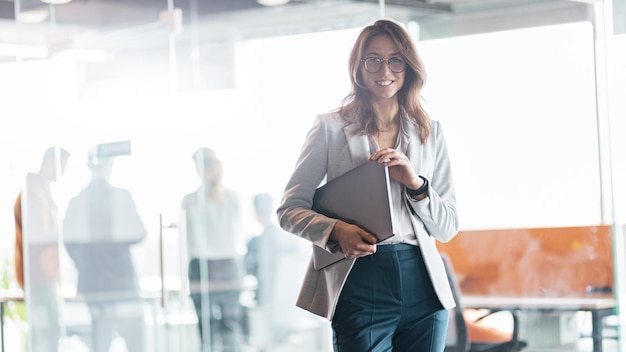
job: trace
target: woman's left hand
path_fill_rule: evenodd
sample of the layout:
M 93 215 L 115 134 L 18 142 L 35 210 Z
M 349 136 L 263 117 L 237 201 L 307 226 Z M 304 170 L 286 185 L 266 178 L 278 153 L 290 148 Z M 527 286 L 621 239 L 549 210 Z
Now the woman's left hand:
M 407 156 L 403 153 L 391 148 L 381 150 L 377 151 L 371 155 L 369 159 L 383 164 L 388 167 L 390 177 L 403 184 L 410 189 L 417 189 L 422 186 L 424 181 L 421 179 L 413 169 L 410 161 Z

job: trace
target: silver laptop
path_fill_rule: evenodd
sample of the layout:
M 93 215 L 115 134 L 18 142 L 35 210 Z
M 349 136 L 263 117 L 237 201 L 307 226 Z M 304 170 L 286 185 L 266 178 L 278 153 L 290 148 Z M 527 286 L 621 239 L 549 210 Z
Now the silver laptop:
M 393 236 L 394 232 L 391 218 L 392 208 L 389 173 L 387 167 L 375 161 L 370 161 L 334 179 L 317 189 L 314 196 L 312 209 L 322 214 L 332 218 L 340 219 L 346 222 L 360 226 L 377 237 L 379 242 Z M 317 245 L 313 245 L 313 260 L 315 269 L 319 270 L 345 258 L 342 252 L 331 253 Z

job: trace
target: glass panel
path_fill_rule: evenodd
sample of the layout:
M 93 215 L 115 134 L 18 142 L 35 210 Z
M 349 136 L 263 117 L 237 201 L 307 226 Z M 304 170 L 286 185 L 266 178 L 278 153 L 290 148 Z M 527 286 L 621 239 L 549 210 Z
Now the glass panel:
M 69 151 L 58 148 L 49 148 L 44 153 L 39 170 L 28 174 L 25 181 L 25 186 L 16 206 L 19 208 L 21 203 L 21 218 L 24 267 L 23 275 L 29 327 L 28 342 L 29 351 L 45 351 L 56 350 L 56 345 L 61 345 L 62 329 L 62 312 L 60 308 L 63 300 L 60 284 L 61 274 L 60 266 L 61 248 L 59 240 L 61 236 L 58 207 L 58 201 L 53 193 L 52 183 L 58 180 L 64 173 L 69 157 Z
M 44 143 L 63 145 L 72 155 L 63 179 L 52 190 L 54 209 L 46 208 L 50 218 L 55 209 L 56 231 L 49 234 L 45 246 L 34 236 L 41 231 L 29 219 L 41 218 L 36 209 L 25 208 L 26 307 L 28 326 L 26 351 L 42 351 L 64 351 L 158 351 L 165 347 L 165 338 L 159 329 L 164 326 L 161 304 L 158 212 L 143 205 L 151 201 L 137 189 L 136 165 L 150 170 L 152 164 L 144 159 L 131 157 L 130 143 L 137 131 L 124 122 L 130 118 L 121 105 L 107 116 L 91 112 L 88 102 L 121 94 L 125 96 L 168 92 L 170 88 L 170 69 L 167 63 L 171 27 L 159 16 L 167 7 L 167 1 L 147 7 L 115 6 L 111 3 L 73 1 L 66 4 L 49 5 L 37 0 L 16 1 L 18 38 L 25 44 L 43 45 L 45 51 L 44 60 L 23 61 L 34 57 L 19 57 L 13 69 L 20 72 L 11 80 L 17 102 L 9 104 L 18 117 L 21 129 L 36 131 L 17 144 L 36 147 Z M 135 52 L 150 43 L 149 55 L 166 58 L 159 65 L 144 64 Z M 45 14 L 34 23 L 29 21 L 35 10 Z M 155 278 L 159 283 L 151 286 L 146 278 Z M 39 264 L 39 258 L 43 258 L 55 264 Z M 29 89 L 19 89 L 20 83 L 28 85 Z M 42 277 L 46 270 L 54 270 L 52 274 Z M 43 281 L 54 273 L 53 281 Z
M 622 97 L 626 89 L 626 68 L 623 64 L 626 59 L 626 34 L 621 34 L 611 38 L 608 42 L 609 55 L 607 59 L 609 69 L 607 74 L 609 87 L 609 102 L 611 130 L 611 140 L 613 149 L 612 160 L 613 180 L 617 180 L 613 183 L 616 224 L 614 239 L 615 267 L 616 295 L 620 308 L 626 304 L 626 257 L 623 253 L 626 253 L 626 203 L 626 183 L 618 181 L 626 179 L 626 141 L 622 137 L 626 129 L 626 102 Z M 606 322 L 607 327 L 623 342 L 622 338 L 626 333 L 626 316 L 622 309 L 618 316 Z M 626 7 L 626 3 L 622 1 L 622 12 Z
M 601 222 L 599 169 L 594 80 L 593 29 L 590 23 L 571 24 L 480 34 L 439 40 L 421 41 L 420 46 L 430 75 L 424 93 L 431 116 L 442 121 L 448 132 L 449 146 L 456 173 L 465 176 L 456 181 L 459 212 L 464 229 L 559 227 L 597 224 Z M 573 194 L 581 178 L 589 183 L 584 194 Z M 474 205 L 477 198 L 485 200 L 484 206 L 477 209 Z M 481 98 L 465 93 L 478 88 Z M 470 52 L 469 57 L 459 60 L 459 55 Z M 459 104 L 448 104 L 451 98 Z M 567 133 L 563 133 L 563 126 L 568 126 Z
M 46 197 L 52 204 L 28 211 L 36 202 L 25 198 L 25 245 L 27 284 L 34 288 L 43 275 L 58 266 L 57 279 L 37 292 L 27 288 L 29 319 L 28 347 L 33 351 L 54 345 L 50 340 L 61 336 L 63 350 L 94 350 L 110 325 L 123 328 L 112 340 L 113 348 L 136 350 L 120 337 L 139 328 L 146 351 L 201 351 L 201 330 L 208 346 L 227 337 L 217 326 L 232 330 L 247 349 L 331 351 L 329 323 L 293 307 L 309 256 L 309 243 L 297 240 L 275 256 L 267 256 L 267 239 L 277 230 L 274 212 L 302 142 L 316 114 L 335 108 L 348 92 L 347 57 L 359 28 L 382 15 L 378 3 L 298 1 L 278 8 L 263 7 L 250 1 L 156 2 L 158 6 L 130 7 L 92 1 L 50 6 L 34 0 L 16 1 L 19 21 L 15 35 L 24 44 L 38 45 L 34 53 L 0 57 L 0 92 L 3 96 L 3 114 L 11 115 L 12 127 L 0 129 L 1 171 L 13 176 L 0 189 L 7 215 L 28 171 L 37 170 L 44 151 L 51 145 L 61 145 L 72 153 L 62 178 L 59 148 L 54 149 L 57 181 L 52 183 Z M 404 22 L 417 40 L 429 77 L 424 94 L 430 115 L 444 123 L 455 170 L 458 201 L 464 230 L 525 228 L 597 225 L 601 220 L 593 55 L 593 29 L 588 22 L 590 6 L 580 2 L 520 1 L 460 2 L 402 6 L 388 2 L 384 14 Z M 210 147 L 221 162 L 223 186 L 237 198 L 238 238 L 228 249 L 238 262 L 237 289 L 222 310 L 212 308 L 222 298 L 224 282 L 212 283 L 215 256 L 199 240 L 213 212 L 207 211 L 211 203 L 199 197 L 206 163 L 192 156 L 201 147 Z M 102 166 L 114 159 L 110 182 L 131 206 L 124 213 L 124 222 L 146 230 L 128 231 L 110 221 L 86 231 L 104 217 L 115 218 L 122 207 L 100 195 L 95 203 L 80 198 L 91 189 L 91 167 Z M 79 267 L 93 265 L 95 260 L 108 263 L 114 258 L 122 258 L 90 271 L 100 285 L 125 259 L 135 271 L 138 280 L 109 292 L 90 292 Z M 576 240 L 571 246 L 585 245 L 587 252 L 566 258 L 575 266 L 597 257 L 599 247 Z M 589 319 L 582 315 L 581 324 L 563 336 L 545 333 L 532 339 L 553 340 L 588 330 Z M 57 224 L 47 232 L 37 229 L 36 214 L 45 214 Z M 130 140 L 131 149 L 113 157 L 106 146 Z M 126 328 L 115 322 L 119 308 L 136 325 Z M 237 305 L 240 317 L 233 325 L 224 318 Z M 530 290 L 539 290 L 538 275 L 529 275 Z M 12 218 L 3 216 L 0 225 L 12 232 Z M 126 270 L 113 281 L 117 285 L 133 270 Z M 36 187 L 25 187 L 25 196 L 37 194 Z M 51 259 L 54 264 L 41 266 L 38 257 Z M 123 299 L 103 311 L 100 304 Z M 535 170 L 541 180 L 529 179 L 529 170 Z M 37 13 L 39 24 L 25 22 Z M 621 146 L 612 158 L 623 160 Z M 259 193 L 267 202 L 256 208 Z M 571 192 L 585 183 L 585 192 Z M 519 271 L 527 268 L 507 261 Z M 12 254 L 12 242 L 3 246 Z M 624 197 L 616 197 L 618 209 Z M 526 243 L 525 251 L 537 249 Z
M 13 214 L 13 203 L 17 194 L 23 192 L 23 205 L 16 208 L 22 215 L 23 244 L 22 255 L 13 251 L 14 243 L 8 244 L 10 263 L 16 262 L 16 266 L 24 268 L 24 282 L 26 286 L 26 310 L 21 308 L 21 303 L 13 301 L 3 303 L 11 308 L 12 335 L 7 332 L 6 347 L 19 351 L 27 347 L 26 338 L 33 337 L 40 341 L 28 345 L 32 348 L 37 348 L 38 344 L 43 344 L 46 349 L 56 345 L 53 341 L 63 332 L 59 319 L 62 315 L 60 296 L 59 268 L 61 260 L 59 244 L 59 209 L 65 192 L 62 174 L 60 149 L 53 149 L 44 153 L 49 146 L 59 145 L 68 130 L 62 129 L 63 121 L 50 118 L 50 112 L 69 102 L 75 102 L 76 86 L 71 83 L 76 77 L 72 66 L 46 60 L 3 64 L 0 69 L 3 79 L 0 84 L 8 115 L 15 119 L 9 128 L 6 124 L 0 131 L 0 139 L 4 156 L 2 160 L 7 182 L 2 184 L 10 206 L 5 208 L 8 214 Z M 11 222 L 3 223 L 9 233 L 14 231 L 12 218 Z M 16 283 L 8 283 L 8 289 L 21 286 Z M 19 290 L 11 294 L 16 298 L 24 293 Z M 4 268 L 6 274 L 13 274 L 13 269 Z M 31 319 L 39 320 L 33 324 L 26 325 Z M 16 133 L 16 131 L 30 131 L 27 133 Z M 43 291 L 48 291 L 51 295 L 46 295 Z

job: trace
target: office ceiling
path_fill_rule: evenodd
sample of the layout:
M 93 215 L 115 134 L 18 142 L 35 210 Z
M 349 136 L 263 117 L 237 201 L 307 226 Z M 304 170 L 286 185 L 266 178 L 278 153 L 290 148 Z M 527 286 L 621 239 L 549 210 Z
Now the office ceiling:
M 105 63 L 86 64 L 81 77 L 85 85 L 81 91 L 84 96 L 99 96 L 111 93 L 111 81 L 128 82 L 128 76 L 136 77 L 137 82 L 150 81 L 145 86 L 168 90 L 169 54 L 173 48 L 177 55 L 178 90 L 190 90 L 232 87 L 234 83 L 233 59 L 235 42 L 248 39 L 359 27 L 380 16 L 379 0 L 291 0 L 286 6 L 266 7 L 258 4 L 256 0 L 73 0 L 66 4 L 52 6 L 44 4 L 41 0 L 0 0 L 0 43 L 14 43 L 46 46 L 48 58 L 72 48 L 103 50 L 109 54 Z M 420 25 L 420 40 L 559 23 L 588 18 L 586 0 L 384 0 L 386 16 L 405 22 L 413 19 Z M 16 61 L 15 56 L 3 55 L 0 50 L 0 63 Z M 173 43 L 168 36 L 178 25 L 180 30 Z M 167 12 L 169 3 L 181 12 Z M 160 83 L 153 83 L 154 77 L 165 77 Z M 173 14 L 176 21 L 167 16 Z
M 196 25 L 196 31 L 208 38 L 231 36 L 234 28 L 238 37 L 259 37 L 354 27 L 368 23 L 379 15 L 380 0 L 291 0 L 286 5 L 271 7 L 262 6 L 255 0 L 0 0 L 0 43 L 43 44 L 48 46 L 57 44 L 66 47 L 70 41 L 75 44 L 81 42 L 81 37 L 113 33 L 133 33 L 146 37 L 146 31 L 161 34 L 167 27 Z M 512 14 L 531 13 L 525 17 L 541 15 L 546 18 L 568 12 L 564 7 L 578 9 L 585 6 L 585 0 L 384 0 L 386 16 L 402 21 L 415 20 L 421 23 L 471 16 L 474 28 L 485 26 L 474 23 L 481 20 L 485 13 L 505 19 Z M 69 2 L 58 5 L 47 5 L 44 1 Z M 502 20 L 503 25 L 517 25 L 515 21 L 508 23 Z M 169 7 L 179 9 L 178 12 L 167 11 Z M 523 8 L 533 7 L 532 11 L 519 11 Z M 502 30 L 501 26 L 489 29 Z M 557 6 L 560 11 L 551 11 Z M 457 31 L 455 35 L 464 34 Z M 462 30 L 467 31 L 467 25 Z
M 158 20 L 161 12 L 168 9 L 168 2 L 171 2 L 173 7 L 181 9 L 184 16 L 194 14 L 200 17 L 235 12 L 268 9 L 254 0 L 99 0 L 73 0 L 68 3 L 51 7 L 42 1 L 69 1 L 67 0 L 0 0 L 0 21 L 7 20 L 13 21 L 17 16 L 20 21 L 25 23 L 41 21 L 48 22 L 53 20 L 56 24 L 75 26 L 97 30 L 110 30 L 154 22 Z M 548 0 L 385 0 L 385 5 L 403 7 L 414 12 L 432 13 L 437 12 L 454 12 L 510 6 L 522 3 L 546 2 Z M 280 6 L 286 12 L 304 5 L 330 6 L 338 4 L 358 4 L 369 3 L 376 6 L 380 0 L 292 0 L 286 5 Z

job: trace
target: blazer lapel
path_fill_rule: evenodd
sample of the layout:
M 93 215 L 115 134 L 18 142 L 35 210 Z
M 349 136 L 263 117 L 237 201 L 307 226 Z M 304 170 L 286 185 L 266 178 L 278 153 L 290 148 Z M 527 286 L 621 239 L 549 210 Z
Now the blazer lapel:
M 421 170 L 421 163 L 422 159 L 421 155 L 423 146 L 420 142 L 420 139 L 417 127 L 412 123 L 406 120 L 405 127 L 404 142 L 407 147 L 406 154 L 408 158 L 412 161 L 412 164 L 416 171 Z
M 352 164 L 352 168 L 356 167 L 362 164 L 368 160 L 370 155 L 370 151 L 369 140 L 366 135 L 354 135 L 355 125 L 349 124 L 343 128 L 346 139 L 348 142 L 348 147 L 351 158 Z

